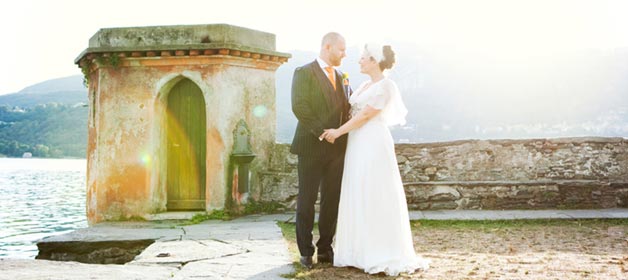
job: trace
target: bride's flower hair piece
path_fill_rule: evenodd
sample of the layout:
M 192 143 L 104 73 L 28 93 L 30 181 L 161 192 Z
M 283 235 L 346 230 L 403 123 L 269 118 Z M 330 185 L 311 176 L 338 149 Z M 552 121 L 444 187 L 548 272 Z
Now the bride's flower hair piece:
M 384 71 L 387 69 L 391 69 L 395 61 L 395 54 L 392 50 L 391 46 L 387 45 L 383 46 L 373 43 L 369 43 L 365 45 L 364 54 L 366 54 L 375 60 L 379 64 L 380 70 Z
M 381 45 L 374 43 L 366 43 L 364 49 L 363 54 L 368 56 L 374 59 L 378 63 L 383 60 L 384 56 L 383 55 L 383 49 Z

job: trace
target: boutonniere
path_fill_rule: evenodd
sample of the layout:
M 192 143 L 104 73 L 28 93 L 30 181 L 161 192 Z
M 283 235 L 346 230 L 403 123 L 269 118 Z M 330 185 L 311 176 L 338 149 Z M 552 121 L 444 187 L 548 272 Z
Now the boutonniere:
M 349 77 L 349 74 L 345 72 L 343 72 L 342 75 L 342 80 L 345 91 L 346 97 L 348 100 L 351 95 L 352 95 L 353 91 L 351 88 L 348 77 Z
M 343 84 L 345 86 L 349 86 L 349 78 L 348 80 L 349 74 L 345 72 L 342 74 Z

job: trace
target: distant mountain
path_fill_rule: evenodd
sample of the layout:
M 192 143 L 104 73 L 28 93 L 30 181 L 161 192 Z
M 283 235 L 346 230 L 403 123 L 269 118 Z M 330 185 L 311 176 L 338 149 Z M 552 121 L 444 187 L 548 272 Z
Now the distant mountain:
M 79 103 L 87 103 L 87 90 L 83 85 L 83 76 L 77 75 L 44 81 L 27 87 L 16 93 L 0 95 L 0 106 L 15 106 L 23 108 L 35 106 L 39 104 L 45 104 L 52 103 L 73 105 Z
M 628 49 L 568 51 L 549 55 L 514 54 L 501 57 L 488 53 L 466 53 L 454 48 L 433 50 L 407 43 L 392 43 L 398 61 L 388 74 L 398 85 L 409 112 L 406 126 L 391 129 L 396 142 L 432 142 L 465 139 L 507 139 L 589 136 L 628 137 Z M 87 90 L 83 85 L 82 76 L 71 76 L 45 81 L 25 88 L 19 92 L 0 96 L 0 146 L 0 155 L 19 156 L 22 151 L 36 148 L 41 156 L 85 156 L 87 109 Z M 291 110 L 291 86 L 294 69 L 314 60 L 318 53 L 293 50 L 291 58 L 277 69 L 276 76 L 277 142 L 290 144 L 296 125 L 296 119 Z M 351 46 L 339 69 L 347 73 L 354 89 L 369 78 L 359 72 L 360 49 Z
M 406 126 L 391 128 L 396 142 L 433 142 L 466 139 L 511 139 L 589 136 L 628 137 L 628 48 L 601 51 L 595 50 L 567 51 L 549 55 L 510 54 L 503 56 L 490 53 L 473 53 L 463 52 L 455 48 L 434 50 L 407 43 L 392 43 L 397 63 L 388 74 L 398 85 L 409 112 Z M 292 74 L 295 68 L 316 59 L 317 53 L 292 51 L 293 57 L 278 69 L 276 86 L 278 126 L 277 142 L 290 143 L 297 123 L 290 109 L 290 96 Z M 354 47 L 349 49 L 340 69 L 350 75 L 351 84 L 354 89 L 369 77 L 359 73 L 358 61 L 361 51 Z
M 79 91 L 86 92 L 86 88 L 83 84 L 83 75 L 75 75 L 71 76 L 53 79 L 42 82 L 29 86 L 18 92 L 22 94 L 45 94 L 53 92 L 58 92 L 65 91 L 74 92 Z

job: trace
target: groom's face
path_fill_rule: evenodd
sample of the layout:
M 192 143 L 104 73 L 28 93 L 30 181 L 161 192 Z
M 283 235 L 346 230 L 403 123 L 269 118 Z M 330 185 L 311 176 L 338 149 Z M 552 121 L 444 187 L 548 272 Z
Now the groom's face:
M 332 66 L 340 66 L 342 60 L 346 55 L 345 51 L 346 47 L 344 39 L 341 39 L 329 45 L 329 61 Z

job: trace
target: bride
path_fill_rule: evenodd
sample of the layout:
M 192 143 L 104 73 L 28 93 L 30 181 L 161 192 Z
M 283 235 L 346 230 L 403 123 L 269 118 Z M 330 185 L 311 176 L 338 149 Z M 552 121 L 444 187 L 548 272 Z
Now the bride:
M 394 141 L 387 126 L 405 124 L 406 108 L 402 100 L 395 82 L 385 77 L 383 71 L 391 68 L 395 61 L 394 53 L 389 45 L 383 47 L 373 44 L 367 44 L 359 61 L 361 72 L 370 76 L 370 80 L 362 84 L 350 97 L 351 111 L 351 119 L 339 128 L 325 130 L 323 137 L 331 142 L 348 132 L 348 137 L 341 191 L 335 245 L 334 266 L 350 266 L 359 268 L 370 274 L 383 272 L 391 276 L 395 276 L 402 272 L 411 273 L 419 269 L 427 270 L 428 262 L 415 254 L 405 195 L 394 151 Z

